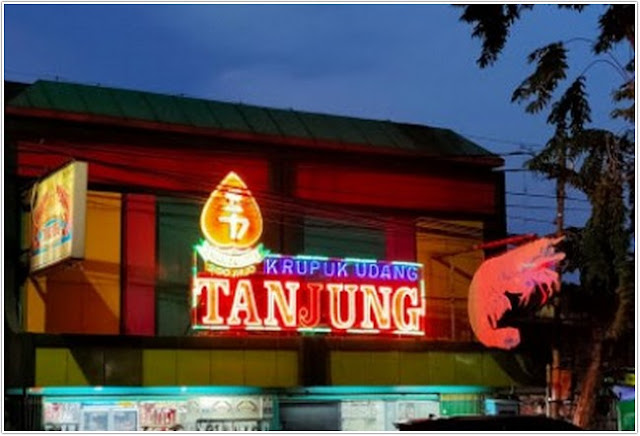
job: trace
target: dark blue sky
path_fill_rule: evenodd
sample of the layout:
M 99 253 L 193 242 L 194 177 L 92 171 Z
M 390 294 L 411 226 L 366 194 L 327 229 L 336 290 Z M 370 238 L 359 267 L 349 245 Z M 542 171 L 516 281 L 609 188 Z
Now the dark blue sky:
M 539 149 L 553 132 L 545 123 L 546 113 L 534 116 L 525 114 L 522 107 L 509 102 L 512 91 L 532 69 L 526 63 L 526 56 L 537 47 L 554 41 L 597 37 L 597 19 L 604 7 L 592 4 L 581 14 L 539 4 L 515 26 L 503 55 L 495 66 L 481 71 L 475 62 L 480 53 L 480 41 L 471 37 L 471 27 L 459 21 L 460 10 L 451 6 L 430 4 L 394 5 L 4 5 L 4 79 L 31 82 L 39 78 L 62 80 L 278 107 L 415 123 L 450 128 L 496 153 L 508 153 L 527 148 Z M 507 176 L 508 227 L 512 233 L 536 232 L 542 234 L 553 232 L 554 203 L 553 184 L 527 172 L 509 172 Z M 619 131 L 625 126 L 610 119 L 612 90 L 623 82 L 617 70 L 605 62 L 596 63 L 588 42 L 577 40 L 570 43 L 570 80 L 586 70 L 588 91 L 592 99 L 593 125 Z M 567 224 L 580 225 L 586 220 L 588 204 L 584 201 L 568 201 Z M 630 46 L 622 46 L 615 55 L 620 64 L 626 64 L 632 55 Z M 508 168 L 520 168 L 523 157 L 506 156 Z M 574 192 L 573 197 L 585 198 Z

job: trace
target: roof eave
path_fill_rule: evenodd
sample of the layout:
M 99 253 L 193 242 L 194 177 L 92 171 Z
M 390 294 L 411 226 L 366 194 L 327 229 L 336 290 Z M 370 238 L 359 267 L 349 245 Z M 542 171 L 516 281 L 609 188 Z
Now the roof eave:
M 496 167 L 504 165 L 504 160 L 497 155 L 435 155 L 428 153 L 392 147 L 373 147 L 368 144 L 359 144 L 336 141 L 262 134 L 204 127 L 198 127 L 187 125 L 136 119 L 115 117 L 85 113 L 26 107 L 12 106 L 5 106 L 5 114 L 24 117 L 39 118 L 98 124 L 158 131 L 214 137 L 224 139 L 248 142 L 259 142 L 276 145 L 293 146 L 338 151 L 386 155 L 424 157 L 491 167 Z

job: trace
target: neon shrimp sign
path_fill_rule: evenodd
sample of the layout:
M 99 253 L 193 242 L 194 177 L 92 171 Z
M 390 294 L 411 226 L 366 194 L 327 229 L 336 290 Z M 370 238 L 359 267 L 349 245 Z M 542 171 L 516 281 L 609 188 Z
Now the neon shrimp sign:
M 423 335 L 426 309 L 422 265 L 417 263 L 314 256 L 289 256 L 270 253 L 257 243 L 263 229 L 259 207 L 242 180 L 234 173 L 230 173 L 218 186 L 205 205 L 201 217 L 201 228 L 206 239 L 194 247 L 194 263 L 191 294 L 192 329 L 197 330 L 225 332 L 252 331 L 319 332 L 336 335 L 356 333 L 378 335 Z

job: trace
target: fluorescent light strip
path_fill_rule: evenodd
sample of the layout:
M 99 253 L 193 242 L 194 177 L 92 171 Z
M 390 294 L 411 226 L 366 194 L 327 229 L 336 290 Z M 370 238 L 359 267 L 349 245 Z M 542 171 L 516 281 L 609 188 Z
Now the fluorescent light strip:
M 327 261 L 331 259 L 329 258 L 324 256 L 306 255 L 300 255 L 296 256 L 292 256 L 291 258 L 295 260 L 295 259 L 306 260 L 316 260 Z
M 425 334 L 424 332 L 420 331 L 404 331 L 396 330 L 392 333 L 399 335 L 403 335 L 420 336 L 424 336 Z
M 394 265 L 401 265 L 419 267 L 423 267 L 423 264 L 414 262 L 402 261 L 391 261 L 390 263 Z
M 202 330 L 230 330 L 230 326 L 212 326 L 196 325 L 198 326 L 194 326 L 191 328 Z
M 378 263 L 378 260 L 372 259 L 367 259 L 349 258 L 344 258 L 343 260 L 344 262 L 357 263 Z
M 283 329 L 281 327 L 259 326 L 246 326 L 245 328 L 246 330 L 257 331 L 279 331 Z
M 312 328 L 305 327 L 301 328 L 298 328 L 297 331 L 300 332 L 317 332 L 322 333 L 322 332 L 326 333 L 331 332 L 331 329 L 329 328 Z
M 380 330 L 374 329 L 348 329 L 345 331 L 349 333 L 364 334 L 376 334 L 380 333 Z

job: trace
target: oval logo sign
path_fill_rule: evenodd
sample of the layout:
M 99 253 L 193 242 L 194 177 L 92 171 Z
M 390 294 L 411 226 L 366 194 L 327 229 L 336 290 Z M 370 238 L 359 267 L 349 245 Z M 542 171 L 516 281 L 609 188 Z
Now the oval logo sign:
M 263 230 L 262 216 L 257 202 L 240 177 L 234 172 L 230 172 L 218 185 L 208 199 L 202 211 L 200 219 L 201 229 L 208 242 L 217 247 L 226 248 L 248 249 L 258 242 Z

